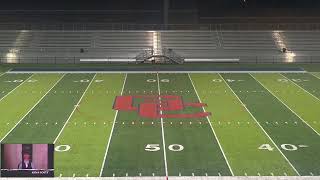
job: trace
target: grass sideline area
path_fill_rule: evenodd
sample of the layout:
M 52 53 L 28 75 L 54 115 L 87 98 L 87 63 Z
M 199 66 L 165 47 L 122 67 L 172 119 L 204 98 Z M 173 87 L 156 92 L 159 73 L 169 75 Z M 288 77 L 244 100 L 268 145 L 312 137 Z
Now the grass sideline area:
M 3 71 L 7 71 L 15 67 L 92 67 L 90 68 L 97 67 L 111 67 L 118 68 L 131 66 L 129 67 L 152 67 L 155 69 L 163 67 L 169 67 L 173 69 L 176 67 L 179 68 L 183 66 L 184 67 L 205 67 L 228 68 L 280 68 L 302 68 L 307 71 L 310 72 L 320 72 L 320 64 L 315 63 L 315 64 L 306 63 L 306 64 L 293 63 L 291 64 L 287 63 L 281 64 L 258 64 L 236 63 L 186 63 L 182 65 L 168 64 L 162 64 L 158 65 L 150 64 L 127 64 L 123 63 L 119 64 L 114 63 L 110 64 L 102 63 L 104 64 L 100 64 L 96 63 L 98 64 L 0 64 L 0 72 Z

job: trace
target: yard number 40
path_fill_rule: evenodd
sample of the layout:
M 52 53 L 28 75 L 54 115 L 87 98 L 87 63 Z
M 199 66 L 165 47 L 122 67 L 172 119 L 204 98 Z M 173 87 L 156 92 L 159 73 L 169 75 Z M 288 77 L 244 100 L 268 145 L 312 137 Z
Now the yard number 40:
M 147 144 L 145 148 L 145 151 L 154 152 L 159 151 L 161 149 L 159 144 Z M 171 151 L 178 152 L 183 150 L 185 148 L 182 145 L 178 144 L 172 144 L 168 146 L 168 149 Z
M 298 150 L 299 147 L 309 147 L 305 145 L 298 145 L 298 146 L 291 144 L 281 144 L 280 148 L 281 146 L 281 150 L 282 149 L 286 151 L 294 151 Z M 264 150 L 272 151 L 275 149 L 269 144 L 263 144 L 257 149 Z

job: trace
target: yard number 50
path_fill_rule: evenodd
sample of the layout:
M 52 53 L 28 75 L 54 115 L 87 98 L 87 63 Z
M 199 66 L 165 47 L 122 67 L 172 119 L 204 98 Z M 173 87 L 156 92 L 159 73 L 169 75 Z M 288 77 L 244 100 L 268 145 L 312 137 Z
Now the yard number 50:
M 145 151 L 154 152 L 159 151 L 161 149 L 159 144 L 147 144 L 145 148 Z M 178 144 L 172 144 L 168 146 L 168 149 L 171 151 L 178 152 L 183 150 L 185 148 L 182 145 Z

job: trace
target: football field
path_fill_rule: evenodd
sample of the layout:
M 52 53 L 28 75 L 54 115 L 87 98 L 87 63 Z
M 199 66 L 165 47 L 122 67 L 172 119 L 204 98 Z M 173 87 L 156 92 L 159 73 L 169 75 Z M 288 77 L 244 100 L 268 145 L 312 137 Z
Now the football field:
M 320 73 L 141 73 L 34 73 L 0 73 L 0 135 L 1 143 L 47 144 L 55 143 L 54 166 L 56 177 L 89 177 L 190 176 L 320 176 Z

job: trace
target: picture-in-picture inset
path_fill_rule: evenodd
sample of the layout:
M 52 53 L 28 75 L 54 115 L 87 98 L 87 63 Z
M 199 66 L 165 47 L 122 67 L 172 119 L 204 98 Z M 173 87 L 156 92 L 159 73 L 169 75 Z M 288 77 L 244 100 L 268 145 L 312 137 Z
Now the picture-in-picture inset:
M 53 155 L 54 151 L 54 144 L 1 144 L 1 177 L 53 177 L 54 175 Z

